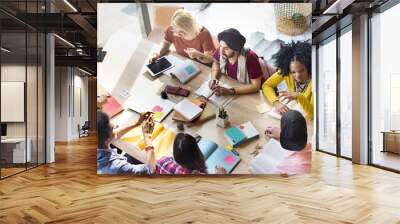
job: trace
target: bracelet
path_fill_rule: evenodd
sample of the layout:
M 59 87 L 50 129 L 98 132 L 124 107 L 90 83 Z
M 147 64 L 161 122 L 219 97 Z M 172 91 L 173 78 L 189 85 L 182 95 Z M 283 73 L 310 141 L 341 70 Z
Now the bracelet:
M 152 150 L 154 150 L 154 147 L 150 145 L 148 146 L 146 146 L 145 149 L 146 152 Z
M 233 94 L 231 95 L 236 95 L 236 91 L 235 88 L 231 88 L 232 91 L 233 89 Z

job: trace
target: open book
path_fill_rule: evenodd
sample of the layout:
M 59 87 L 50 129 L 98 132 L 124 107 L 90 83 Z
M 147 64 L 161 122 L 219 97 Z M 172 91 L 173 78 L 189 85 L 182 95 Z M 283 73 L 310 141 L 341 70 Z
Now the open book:
M 171 129 L 166 128 L 163 124 L 157 123 L 151 135 L 152 142 L 154 149 L 156 159 L 159 159 L 164 156 L 170 156 L 173 151 L 173 144 L 176 136 L 176 132 Z M 121 140 L 126 143 L 131 144 L 135 147 L 139 149 L 144 151 L 145 145 L 142 132 L 142 126 L 137 127 L 132 129 L 127 133 L 121 137 Z
M 284 104 L 290 109 L 292 110 L 296 110 L 301 113 L 305 118 L 306 116 L 306 114 L 304 110 L 300 104 L 295 100 L 290 101 L 286 100 L 282 100 L 282 98 L 279 98 L 279 101 Z M 276 88 L 278 93 L 288 91 L 288 88 L 286 83 L 285 80 L 282 80 L 277 86 Z M 268 114 L 270 116 L 277 119 L 281 119 L 282 115 L 273 107 Z
M 203 96 L 207 98 L 209 98 L 209 102 L 219 107 L 223 106 L 223 104 L 227 102 L 231 97 L 221 96 L 214 95 L 213 92 L 209 87 L 208 85 L 209 81 L 205 81 L 195 92 L 196 95 Z M 221 85 L 227 88 L 231 88 L 230 86 L 226 84 L 223 84 Z
M 183 60 L 180 59 L 172 55 L 168 55 L 167 57 L 169 61 L 171 61 L 175 66 L 170 69 L 166 71 L 166 73 L 173 77 L 177 78 L 183 84 L 187 82 L 193 78 L 199 73 L 200 73 L 200 70 L 193 61 L 189 59 Z
M 301 105 L 294 100 L 293 100 L 289 102 L 287 102 L 289 103 L 280 101 L 285 104 L 291 110 L 295 110 L 299 112 L 305 117 L 306 117 L 306 114 Z M 282 115 L 277 111 L 275 107 L 274 107 L 269 111 L 268 115 L 276 119 L 281 119 Z
M 240 161 L 241 160 L 239 156 L 232 152 L 220 147 L 214 142 L 208 139 L 202 137 L 198 143 L 198 145 L 201 151 L 204 156 L 208 174 L 215 174 L 215 169 L 216 165 L 224 167 L 226 169 L 227 173 L 231 173 L 232 171 Z
M 134 95 L 129 98 L 128 108 L 138 113 L 142 113 L 148 111 L 154 112 L 154 119 L 159 122 L 163 121 L 173 109 L 175 105 L 175 103 L 169 100 L 165 99 L 163 99 L 159 96 L 151 94 L 146 95 L 142 94 L 144 95 Z
M 280 163 L 284 160 L 286 152 L 286 150 L 281 147 L 280 142 L 274 139 L 270 139 L 268 143 L 264 145 L 262 152 L 257 155 L 251 162 L 250 167 L 250 172 L 254 174 L 272 174 L 276 173 L 275 169 L 277 168 Z

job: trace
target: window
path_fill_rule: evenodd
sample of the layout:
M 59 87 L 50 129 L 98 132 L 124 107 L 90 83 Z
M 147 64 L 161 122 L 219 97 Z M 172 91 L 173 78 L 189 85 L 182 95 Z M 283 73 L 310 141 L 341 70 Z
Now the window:
M 400 153 L 400 134 L 391 131 L 396 131 L 400 130 L 400 101 L 398 97 L 400 94 L 400 73 L 398 70 L 398 52 L 400 52 L 400 44 L 397 37 L 398 32 L 396 28 L 400 19 L 400 5 L 397 5 L 379 14 L 375 14 L 371 19 L 371 80 L 370 115 L 371 125 L 370 135 L 372 143 L 371 161 L 373 164 L 397 170 L 400 170 L 400 157 L 398 153 Z
M 340 36 L 340 151 L 341 156 L 352 158 L 352 38 L 351 25 L 348 31 Z
M 336 135 L 337 131 L 336 124 L 336 41 L 335 36 L 325 43 L 319 45 L 318 52 L 318 82 L 317 86 L 318 96 L 317 110 L 318 116 L 317 131 L 317 149 L 332 153 L 336 153 Z
M 45 65 L 45 57 L 46 59 L 45 47 L 46 41 L 45 34 L 30 28 L 1 12 L 0 17 L 10 22 L 1 24 L 0 35 L 1 56 L 0 58 L 1 104 L 0 108 L 1 114 L 6 116 L 1 117 L 1 123 L 4 128 L 2 132 L 2 142 L 0 145 L 0 178 L 4 178 L 11 175 L 18 173 L 45 163 Z M 27 3 L 19 2 L 18 5 L 22 13 L 33 13 L 40 12 L 43 1 L 36 1 Z M 10 95 L 14 96 L 14 101 L 10 100 Z M 0 6 L 4 6 L 2 1 Z

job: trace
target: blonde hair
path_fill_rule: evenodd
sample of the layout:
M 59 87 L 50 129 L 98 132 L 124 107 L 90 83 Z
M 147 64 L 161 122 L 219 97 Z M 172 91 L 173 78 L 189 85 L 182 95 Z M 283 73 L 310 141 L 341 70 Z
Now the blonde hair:
M 190 12 L 183 9 L 180 9 L 176 11 L 172 17 L 172 21 L 171 23 L 172 27 L 178 27 L 185 31 L 189 33 L 196 34 L 199 32 L 200 32 L 200 27 L 196 20 Z

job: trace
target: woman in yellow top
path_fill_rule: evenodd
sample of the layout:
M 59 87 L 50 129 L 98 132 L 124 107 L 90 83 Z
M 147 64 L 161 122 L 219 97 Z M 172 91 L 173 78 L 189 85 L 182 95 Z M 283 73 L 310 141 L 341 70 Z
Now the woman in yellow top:
M 283 45 L 279 51 L 272 57 L 275 61 L 275 64 L 278 69 L 278 71 L 265 81 L 262 86 L 263 93 L 274 106 L 277 111 L 282 114 L 288 111 L 290 109 L 282 102 L 296 100 L 302 107 L 307 116 L 308 119 L 313 120 L 313 107 L 314 107 L 311 76 L 311 44 L 307 42 L 291 42 L 293 43 Z M 283 86 L 284 92 L 279 88 L 275 91 L 278 86 Z M 281 84 L 282 80 L 286 85 L 286 87 Z

